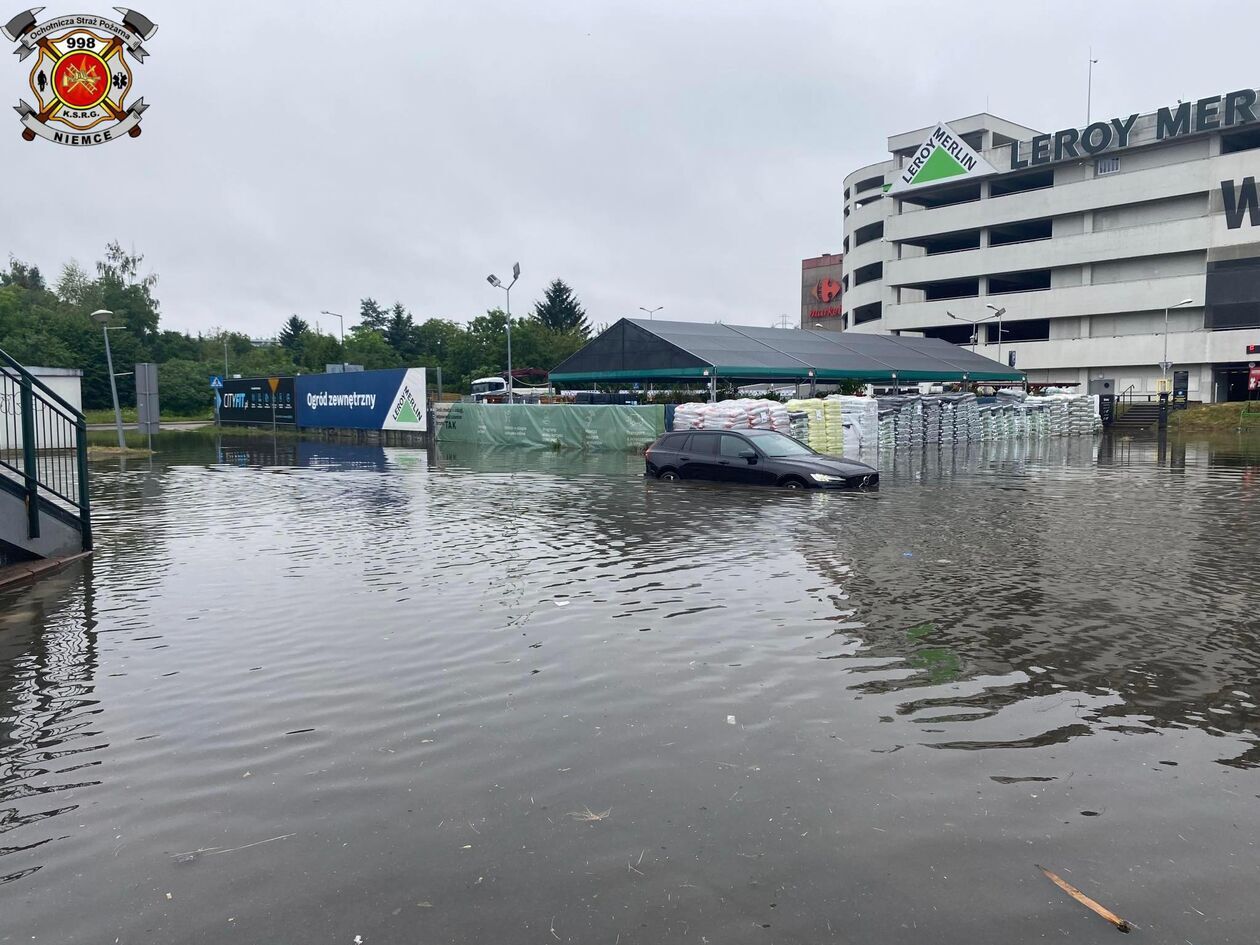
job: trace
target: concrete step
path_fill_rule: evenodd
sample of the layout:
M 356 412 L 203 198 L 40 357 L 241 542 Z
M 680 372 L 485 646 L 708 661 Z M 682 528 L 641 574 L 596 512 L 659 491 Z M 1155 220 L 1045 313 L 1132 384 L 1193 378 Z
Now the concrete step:
M 0 473 L 0 544 L 4 551 L 4 558 L 12 560 L 59 558 L 83 552 L 83 537 L 76 515 L 42 498 L 39 503 L 39 536 L 31 537 L 24 489 L 11 477 Z

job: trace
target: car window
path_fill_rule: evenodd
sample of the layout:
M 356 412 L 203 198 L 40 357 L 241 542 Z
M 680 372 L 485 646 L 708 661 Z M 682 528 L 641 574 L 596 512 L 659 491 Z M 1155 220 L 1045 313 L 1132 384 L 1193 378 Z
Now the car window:
M 685 443 L 688 438 L 688 434 L 684 433 L 673 433 L 663 436 L 657 445 L 658 449 L 673 451 L 682 451 Z
M 720 435 L 720 455 L 726 458 L 738 458 L 742 453 L 753 448 L 741 437 L 729 434 Z
M 719 435 L 715 434 L 710 434 L 699 433 L 692 434 L 688 448 L 688 451 L 695 455 L 715 455 L 717 452 Z
M 753 431 L 749 435 L 763 453 L 770 458 L 780 458 L 812 455 L 816 452 L 803 443 L 783 434 L 772 431 Z

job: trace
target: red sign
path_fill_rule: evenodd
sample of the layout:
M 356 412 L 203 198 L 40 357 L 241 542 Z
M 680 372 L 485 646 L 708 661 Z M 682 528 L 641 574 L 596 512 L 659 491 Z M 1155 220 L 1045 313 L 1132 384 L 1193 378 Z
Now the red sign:
M 835 306 L 831 306 L 823 308 L 809 310 L 809 317 L 813 319 L 829 318 L 834 317 L 840 317 L 842 313 L 842 308 Z
M 832 302 L 839 297 L 842 288 L 841 283 L 828 277 L 825 277 L 818 281 L 811 292 L 812 297 L 816 300 L 822 303 L 827 304 Z
M 1254 366 L 1250 368 L 1249 377 L 1249 391 L 1260 391 L 1260 366 Z

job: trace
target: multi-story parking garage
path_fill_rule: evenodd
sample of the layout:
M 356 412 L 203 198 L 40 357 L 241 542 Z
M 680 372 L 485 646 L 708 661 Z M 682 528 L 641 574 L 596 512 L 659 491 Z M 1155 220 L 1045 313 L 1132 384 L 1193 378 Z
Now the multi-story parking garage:
M 1160 380 L 1186 371 L 1191 400 L 1245 399 L 1250 346 L 1260 342 L 1260 205 L 1254 178 L 1260 175 L 1260 94 L 1242 90 L 1045 134 L 986 113 L 888 138 L 889 159 L 854 171 L 845 180 L 842 314 L 833 327 L 860 332 L 919 333 L 977 347 L 979 352 L 1027 370 L 1030 381 L 1085 385 L 1093 379 L 1112 378 L 1118 393 L 1154 394 Z M 1000 339 L 996 310 L 1003 309 Z

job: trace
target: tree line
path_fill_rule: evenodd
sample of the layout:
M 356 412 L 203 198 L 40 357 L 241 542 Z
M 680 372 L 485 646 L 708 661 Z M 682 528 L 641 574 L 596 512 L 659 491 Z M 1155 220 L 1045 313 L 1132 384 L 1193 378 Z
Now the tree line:
M 162 412 L 173 415 L 197 415 L 210 408 L 210 375 L 268 376 L 323 372 L 329 364 L 350 363 L 370 369 L 418 366 L 442 369 L 446 390 L 466 393 L 473 377 L 505 375 L 507 359 L 506 314 L 496 307 L 463 323 L 433 316 L 419 322 L 400 301 L 386 307 L 371 297 L 362 298 L 356 324 L 346 326 L 344 345 L 337 324 L 316 324 L 294 314 L 266 329 L 275 338 L 261 343 L 244 334 L 215 327 L 196 334 L 161 329 L 156 274 L 144 271 L 143 256 L 112 242 L 90 272 L 73 261 L 64 265 L 55 281 L 49 282 L 37 266 L 12 258 L 0 273 L 0 348 L 23 365 L 81 368 L 84 409 L 104 409 L 112 406 L 102 329 L 89 315 L 100 308 L 114 312 L 110 339 L 121 404 L 134 405 L 134 378 L 128 373 L 137 362 L 158 362 Z M 570 287 L 556 278 L 527 317 L 512 317 L 513 372 L 519 383 L 544 382 L 546 372 L 581 347 L 592 333 L 584 310 Z

